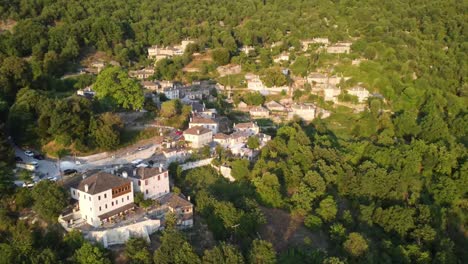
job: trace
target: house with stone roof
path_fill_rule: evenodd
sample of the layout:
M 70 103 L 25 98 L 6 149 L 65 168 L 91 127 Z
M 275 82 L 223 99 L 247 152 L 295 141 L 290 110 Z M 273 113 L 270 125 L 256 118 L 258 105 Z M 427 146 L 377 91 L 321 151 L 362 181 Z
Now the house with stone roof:
M 158 167 L 140 167 L 136 168 L 130 167 L 126 167 L 122 168 L 117 171 L 117 175 L 121 176 L 122 178 L 129 179 L 133 182 L 135 192 L 139 192 L 143 193 L 145 199 L 154 199 L 166 194 L 170 192 L 169 178 L 168 171 L 161 165 Z
M 327 47 L 326 49 L 327 53 L 336 54 L 345 54 L 350 53 L 352 43 L 350 42 L 340 42 L 336 43 Z
M 282 112 L 286 111 L 286 107 L 281 104 L 277 102 L 272 100 L 272 101 L 267 102 L 265 105 L 266 108 L 271 111 Z
M 239 123 L 234 125 L 234 131 L 246 131 L 250 134 L 248 135 L 255 135 L 259 133 L 260 133 L 260 128 L 256 123 L 252 122 L 247 122 L 245 123 Z
M 166 210 L 175 213 L 177 219 L 176 226 L 181 229 L 189 228 L 193 226 L 193 205 L 190 201 L 190 197 L 185 198 L 180 194 L 173 193 L 169 193 L 162 196 L 155 200 L 161 205 L 160 210 Z
M 340 89 L 334 85 L 330 85 L 323 89 L 324 96 L 324 100 L 327 101 L 337 102 L 338 101 L 338 97 L 341 93 L 341 89 Z
M 143 68 L 145 69 L 135 70 L 129 71 L 129 76 L 135 78 L 139 79 L 140 80 L 146 80 L 153 76 L 155 72 L 153 68 Z
M 364 102 L 368 99 L 370 95 L 369 91 L 365 88 L 361 86 L 356 86 L 349 89 L 347 89 L 347 93 L 354 96 L 357 96 L 360 103 Z
M 288 114 L 288 116 L 291 120 L 294 116 L 297 116 L 302 119 L 306 121 L 312 121 L 316 116 L 316 106 L 312 104 L 294 104 L 291 106 L 291 110 Z
M 191 118 L 190 119 L 189 124 L 189 128 L 195 127 L 196 126 L 200 126 L 211 130 L 213 134 L 214 134 L 218 133 L 219 129 L 219 124 L 214 120 L 210 118 L 203 117 L 201 116 L 195 115 Z
M 311 84 L 319 84 L 317 85 L 326 84 L 328 81 L 328 76 L 324 74 L 316 72 L 312 72 L 314 73 L 310 73 L 307 77 L 307 82 Z
M 208 145 L 212 140 L 213 131 L 209 129 L 201 126 L 194 126 L 184 131 L 183 133 L 185 140 L 185 141 L 189 142 L 191 147 L 194 148 L 203 148 L 201 147 Z
M 97 227 L 108 221 L 113 217 L 124 213 L 134 208 L 134 195 L 133 182 L 129 179 L 119 177 L 106 172 L 101 171 L 83 179 L 76 188 L 71 188 L 70 190 L 72 198 L 78 200 L 79 210 L 82 218 L 91 226 Z
M 268 118 L 269 116 L 269 110 L 261 106 L 257 106 L 259 107 L 254 107 L 249 110 L 251 117 L 256 118 Z

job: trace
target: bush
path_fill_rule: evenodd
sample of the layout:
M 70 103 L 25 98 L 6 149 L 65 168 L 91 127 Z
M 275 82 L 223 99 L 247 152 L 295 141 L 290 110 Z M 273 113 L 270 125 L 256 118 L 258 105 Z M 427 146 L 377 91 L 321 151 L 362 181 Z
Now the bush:
M 305 218 L 304 223 L 306 227 L 313 231 L 316 231 L 320 229 L 323 224 L 323 223 L 320 217 L 313 215 L 309 215 L 309 216 Z
M 34 201 L 32 196 L 30 190 L 26 188 L 20 188 L 16 194 L 15 195 L 15 203 L 19 210 L 26 208 L 31 207 Z

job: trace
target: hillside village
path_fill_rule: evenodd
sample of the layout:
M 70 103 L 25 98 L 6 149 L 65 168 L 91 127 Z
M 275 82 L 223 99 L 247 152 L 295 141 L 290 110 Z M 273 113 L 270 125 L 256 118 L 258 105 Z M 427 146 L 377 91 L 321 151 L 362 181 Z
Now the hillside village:
M 352 78 L 327 71 L 310 72 L 305 77 L 295 76 L 284 66 L 279 73 L 287 80 L 286 84 L 270 87 L 265 84 L 262 76 L 251 72 L 244 73 L 242 67 L 236 64 L 216 67 L 218 77 L 243 76 L 245 87 L 220 84 L 216 79 L 195 80 L 190 83 L 172 80 L 155 80 L 155 68 L 151 65 L 138 70 L 129 70 L 128 75 L 138 81 L 144 92 L 144 96 L 160 109 L 164 102 L 177 101 L 190 108 L 187 126 L 182 130 L 173 127 L 161 125 L 157 118 L 144 126 L 158 128 L 163 139 L 151 142 L 157 148 L 149 156 L 103 166 L 92 166 L 82 170 L 77 166 L 71 166 L 79 170 L 78 174 L 64 183 L 74 201 L 60 216 L 59 221 L 66 230 L 80 229 L 87 239 L 100 242 L 106 247 L 124 243 L 132 237 L 144 237 L 148 242 L 152 233 L 164 228 L 166 213 L 175 213 L 178 228 L 184 229 L 193 227 L 193 205 L 189 198 L 178 192 L 172 192 L 173 181 L 168 169 L 172 163 L 176 162 L 191 169 L 209 164 L 221 148 L 228 152 L 232 159 L 244 159 L 254 162 L 261 150 L 272 138 L 271 128 L 275 129 L 283 123 L 296 119 L 309 122 L 319 118 L 324 119 L 333 115 L 333 107 L 340 104 L 344 96 L 351 97 L 356 109 L 362 111 L 368 98 L 374 95 L 360 84 L 348 87 L 344 84 Z M 310 40 L 301 41 L 302 49 L 298 52 L 308 52 L 312 46 L 320 53 L 339 54 L 350 54 L 352 43 L 344 42 L 331 44 L 327 38 L 315 38 Z M 157 70 L 159 61 L 183 55 L 188 45 L 196 43 L 192 40 L 184 40 L 180 45 L 163 47 L 155 45 L 148 48 L 148 59 L 154 62 Z M 77 95 L 93 100 L 98 95 L 91 85 L 77 91 Z M 303 101 L 292 98 L 298 91 L 318 96 L 322 101 Z M 283 51 L 273 59 L 274 64 L 292 63 L 289 51 Z M 235 180 L 227 163 L 216 166 L 212 165 L 231 182 Z M 98 74 L 108 65 L 100 60 L 92 63 L 87 72 Z M 248 104 L 242 100 L 244 93 L 263 98 L 263 103 Z M 254 51 L 253 47 L 242 47 L 238 50 L 247 54 Z M 207 105 L 213 106 L 222 99 L 225 108 L 214 107 L 208 109 Z M 271 120 L 274 125 L 259 125 L 257 120 L 262 123 L 266 120 Z M 229 112 L 236 113 L 235 118 L 224 116 Z M 157 163 L 151 160 L 156 154 L 160 157 Z M 203 153 L 204 157 L 193 159 Z M 272 44 L 273 48 L 281 44 Z
M 223 263 L 238 264 L 467 263 L 468 175 L 467 37 L 466 1 L 380 1 L 370 0 L 348 1 L 152 0 L 55 0 L 39 1 L 7 0 L 0 7 L 0 263 L 141 264 L 194 264 Z

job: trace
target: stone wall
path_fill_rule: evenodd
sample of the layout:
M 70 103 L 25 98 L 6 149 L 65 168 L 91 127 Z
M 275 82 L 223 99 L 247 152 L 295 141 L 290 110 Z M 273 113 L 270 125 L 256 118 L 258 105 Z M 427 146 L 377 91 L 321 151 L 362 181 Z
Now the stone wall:
M 192 162 L 185 163 L 180 165 L 183 172 L 184 171 L 190 169 L 196 168 L 199 167 L 210 165 L 213 159 L 214 158 L 207 158 L 209 159 L 205 159 Z
M 127 241 L 132 237 L 141 237 L 150 242 L 149 235 L 159 230 L 161 226 L 160 220 L 156 219 L 148 219 L 143 221 L 119 227 L 114 228 L 110 228 L 102 231 L 90 231 L 86 233 L 85 238 L 89 240 L 95 241 L 103 244 L 104 247 L 106 247 L 119 244 L 123 244 Z

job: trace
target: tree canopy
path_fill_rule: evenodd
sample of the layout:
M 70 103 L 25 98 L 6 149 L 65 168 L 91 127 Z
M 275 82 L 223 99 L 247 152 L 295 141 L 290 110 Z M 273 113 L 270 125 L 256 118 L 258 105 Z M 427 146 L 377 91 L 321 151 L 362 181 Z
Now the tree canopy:
M 96 92 L 96 97 L 102 100 L 110 99 L 118 106 L 127 109 L 133 109 L 138 110 L 142 109 L 144 101 L 143 91 L 139 83 L 135 80 L 129 77 L 127 72 L 118 67 L 112 66 L 106 68 L 100 72 L 93 87 Z

